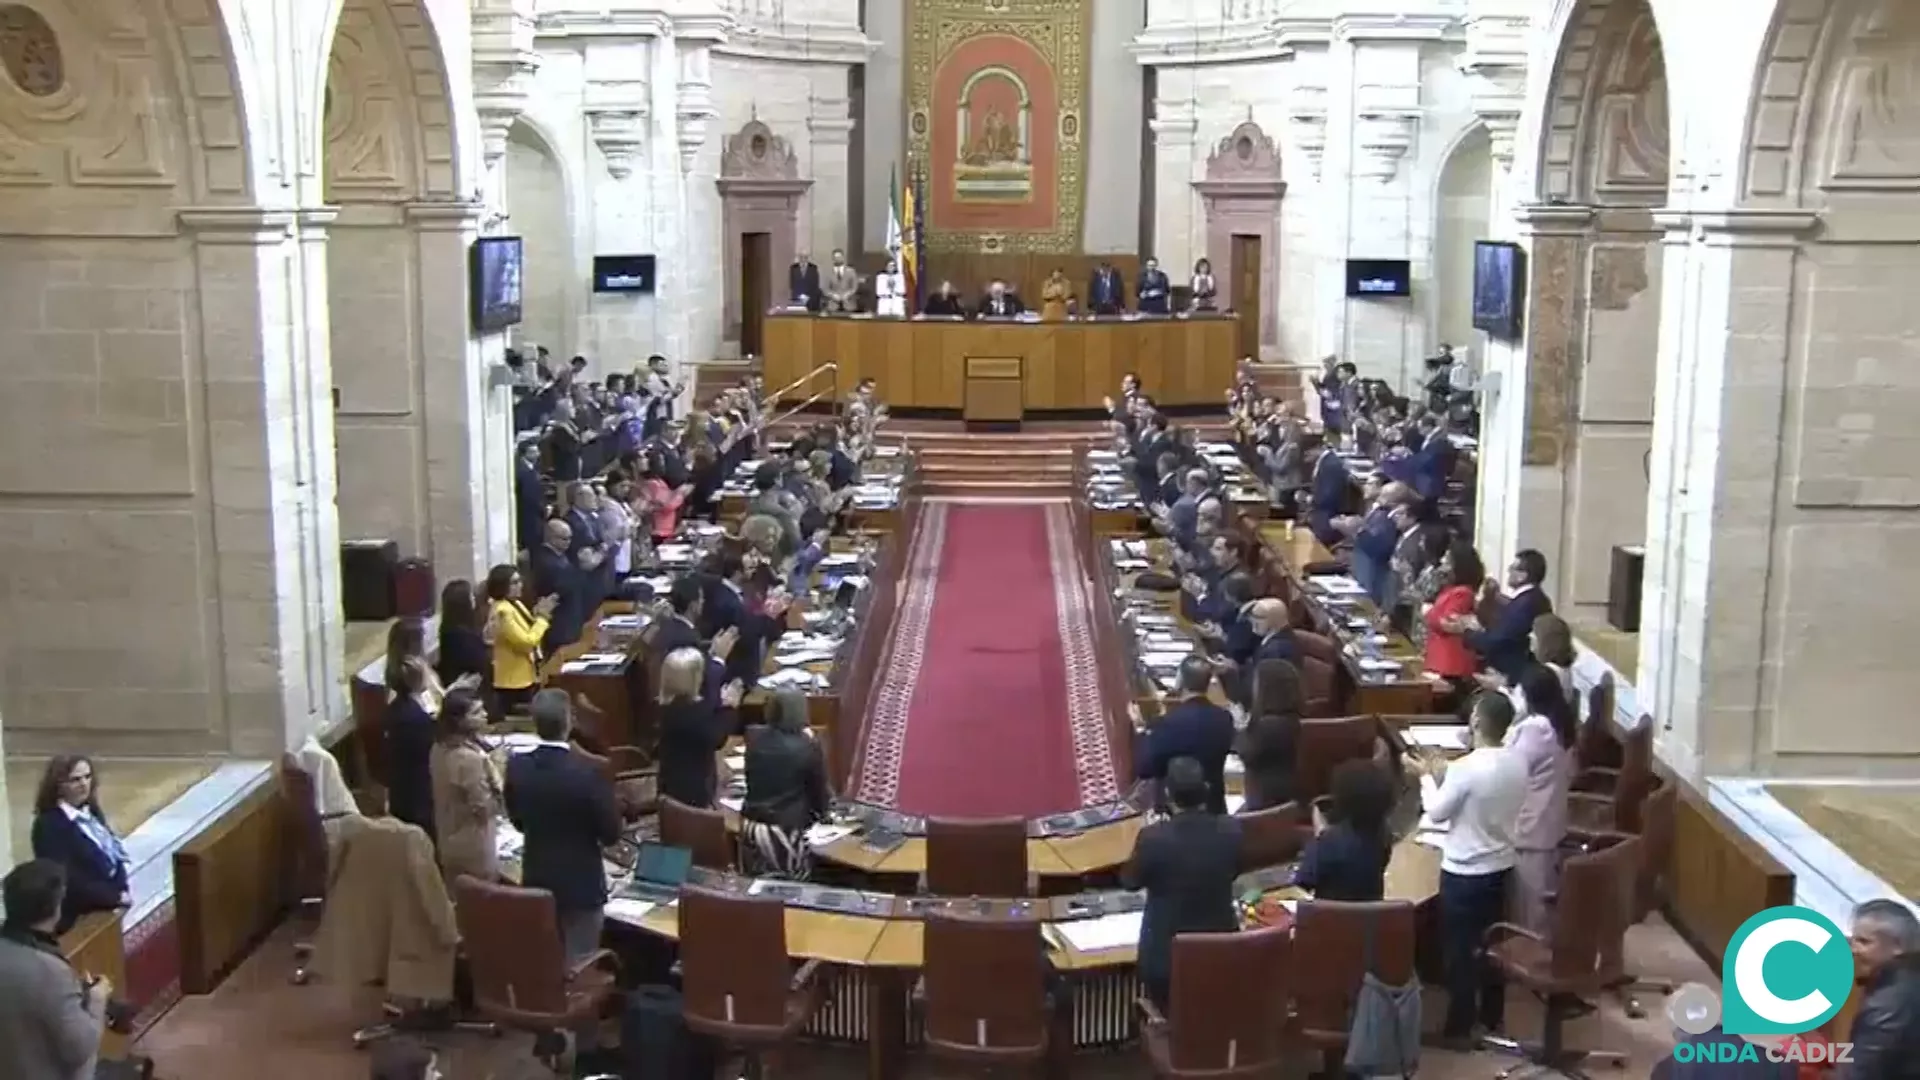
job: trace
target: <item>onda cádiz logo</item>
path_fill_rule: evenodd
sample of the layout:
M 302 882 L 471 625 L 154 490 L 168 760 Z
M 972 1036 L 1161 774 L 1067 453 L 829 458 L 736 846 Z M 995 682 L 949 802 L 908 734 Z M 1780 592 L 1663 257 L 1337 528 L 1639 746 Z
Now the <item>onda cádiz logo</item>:
M 1722 971 L 1723 997 L 1702 984 L 1690 983 L 1678 988 L 1668 1001 L 1668 1014 L 1676 1028 L 1690 1035 L 1705 1035 L 1717 1026 L 1726 1034 L 1740 1036 L 1791 1036 L 1813 1031 L 1833 1018 L 1843 1008 L 1854 983 L 1854 963 L 1847 939 L 1833 922 L 1811 908 L 1782 905 L 1762 911 L 1744 922 L 1728 944 Z M 1727 1043 L 1679 1043 L 1672 1054 L 1676 1062 L 1736 1062 L 1753 1061 L 1843 1063 L 1850 1059 L 1850 1044 L 1794 1041 L 1779 1046 Z

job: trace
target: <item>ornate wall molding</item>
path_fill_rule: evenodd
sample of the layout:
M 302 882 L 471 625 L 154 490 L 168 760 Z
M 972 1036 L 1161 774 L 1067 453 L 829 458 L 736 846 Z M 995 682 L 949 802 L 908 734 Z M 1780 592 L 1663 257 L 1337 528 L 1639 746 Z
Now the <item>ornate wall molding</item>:
M 1246 120 L 1218 142 L 1206 161 L 1205 178 L 1192 185 L 1202 198 L 1206 221 L 1206 252 L 1221 259 L 1231 259 L 1239 247 L 1232 242 L 1235 235 L 1260 237 L 1260 266 L 1256 268 L 1261 296 L 1277 295 L 1280 244 L 1279 227 L 1281 204 L 1286 190 L 1280 154 L 1275 141 L 1256 122 Z M 1278 304 L 1262 304 L 1258 340 L 1261 346 L 1278 346 Z M 1230 282 L 1237 279 L 1244 267 L 1217 265 L 1216 276 Z
M 1321 178 L 1323 160 L 1328 138 L 1328 118 L 1325 89 L 1317 87 L 1295 87 L 1288 109 L 1289 141 L 1307 163 L 1312 177 L 1316 180 Z
M 490 171 L 504 161 L 511 127 L 525 112 L 531 100 L 532 84 L 541 60 L 536 44 L 536 13 L 534 0 L 476 0 L 473 7 L 473 65 L 476 105 L 481 124 L 483 162 Z
M 1828 192 L 1912 192 L 1920 189 L 1920 111 L 1913 104 L 1920 91 L 1920 16 L 1911 5 L 1879 2 L 1857 12 L 1847 25 L 1832 27 L 1835 55 L 1831 61 L 1825 150 L 1818 164 L 1817 187 Z
M 1400 163 L 1414 146 L 1421 114 L 1417 108 L 1367 108 L 1356 112 L 1354 175 L 1389 182 L 1398 174 Z
M 722 240 L 726 263 L 723 312 L 724 339 L 738 342 L 744 305 L 772 306 L 775 276 L 791 263 L 799 249 L 799 203 L 813 182 L 800 176 L 797 157 L 790 145 L 761 121 L 754 118 L 728 139 L 722 154 L 720 173 L 716 183 L 722 202 Z M 766 233 L 769 238 L 769 296 L 742 297 L 740 287 L 742 238 L 748 233 Z
M 710 121 L 719 114 L 712 94 L 711 52 L 716 45 L 726 40 L 731 18 L 723 13 L 716 12 L 699 16 L 683 15 L 676 18 L 675 27 L 679 66 L 676 94 L 676 130 L 682 171 L 690 171 L 706 141 Z
M 165 54 L 136 7 L 104 1 L 96 4 L 56 5 L 0 4 L 0 136 L 0 186 L 171 188 L 181 182 L 176 167 L 185 151 L 186 116 L 173 110 L 157 88 L 164 86 Z
M 1532 23 L 1523 10 L 1517 14 L 1500 11 L 1471 13 L 1463 23 L 1467 43 L 1457 62 L 1458 70 L 1470 80 L 1472 108 L 1489 135 L 1490 149 L 1497 171 L 1509 170 L 1515 157 L 1517 132 L 1523 106 L 1529 58 L 1529 34 Z
M 868 38 L 857 23 L 851 24 L 811 20 L 789 12 L 787 0 L 724 0 L 724 7 L 733 24 L 727 39 L 714 47 L 720 53 L 744 58 L 830 65 L 864 64 L 879 49 L 879 43 Z
M 342 10 L 329 55 L 327 88 L 323 104 L 323 184 L 328 202 L 406 199 L 413 182 L 413 157 L 409 143 L 410 88 L 397 77 L 406 74 L 400 58 L 389 51 L 390 40 L 366 3 L 351 3 Z

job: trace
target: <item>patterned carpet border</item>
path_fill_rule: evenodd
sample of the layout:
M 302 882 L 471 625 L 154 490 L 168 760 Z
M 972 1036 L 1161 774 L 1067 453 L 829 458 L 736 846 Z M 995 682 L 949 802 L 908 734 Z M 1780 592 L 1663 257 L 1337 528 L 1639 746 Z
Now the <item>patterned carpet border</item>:
M 864 803 L 888 807 L 896 805 L 909 713 L 923 663 L 944 549 L 949 504 L 928 502 L 918 521 L 902 583 L 899 610 L 881 665 L 881 672 L 867 720 L 860 758 L 857 798 Z
M 1062 650 L 1066 684 L 1066 703 L 1081 805 L 1090 805 L 1115 801 L 1121 796 L 1099 679 L 1099 663 L 1092 624 L 1091 582 L 1073 537 L 1068 505 L 1058 502 L 1045 509 L 1050 569 L 1054 589 L 1058 638 Z

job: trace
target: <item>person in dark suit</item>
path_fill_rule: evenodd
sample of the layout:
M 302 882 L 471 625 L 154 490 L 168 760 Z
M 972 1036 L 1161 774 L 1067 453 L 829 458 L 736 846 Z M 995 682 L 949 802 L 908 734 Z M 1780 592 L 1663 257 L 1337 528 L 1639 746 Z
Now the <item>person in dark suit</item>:
M 789 268 L 789 298 L 792 306 L 805 308 L 811 312 L 817 313 L 821 311 L 824 303 L 819 268 L 806 253 L 799 253 Z
M 1186 757 L 1169 763 L 1163 787 L 1172 815 L 1141 830 L 1122 876 L 1125 887 L 1147 892 L 1138 948 L 1137 972 L 1149 998 L 1164 1010 L 1168 1001 L 1172 968 L 1172 946 L 1175 935 L 1192 932 L 1233 932 L 1239 929 L 1233 884 L 1240 868 L 1242 842 L 1239 822 L 1233 818 L 1207 812 L 1209 790 L 1202 765 Z
M 128 907 L 132 901 L 129 889 L 130 860 L 122 842 L 105 819 L 98 800 L 95 766 L 91 758 L 80 755 L 55 755 L 48 763 L 36 793 L 30 839 L 34 857 L 59 864 L 66 874 L 66 888 L 57 933 L 64 933 L 82 915 Z
M 434 717 L 424 699 L 430 672 L 423 657 L 413 657 L 401 663 L 394 694 L 386 709 L 382 731 L 385 752 L 388 813 L 393 817 L 421 828 L 430 839 L 436 837 L 431 769 L 432 750 L 438 736 Z
M 951 281 L 942 281 L 939 286 L 926 300 L 923 306 L 922 313 L 927 316 L 948 318 L 963 317 L 965 313 L 963 300 L 955 289 Z
M 1507 572 L 1507 584 L 1510 594 L 1491 627 L 1479 627 L 1475 616 L 1466 616 L 1464 641 L 1486 667 L 1498 672 L 1509 685 L 1518 685 L 1527 668 L 1534 662 L 1530 642 L 1534 622 L 1541 615 L 1553 612 L 1552 603 L 1541 587 L 1547 572 L 1546 558 L 1538 550 L 1526 549 L 1517 553 Z M 1492 593 L 1493 583 L 1489 580 L 1482 594 Z
M 588 575 L 568 552 L 572 545 L 572 530 L 565 520 L 553 519 L 545 525 L 545 541 L 530 553 L 529 560 L 534 586 L 533 595 L 555 597 L 555 603 L 542 644 L 543 655 L 551 656 L 559 649 L 578 640 L 591 613 L 591 585 Z
M 484 688 L 491 668 L 491 650 L 483 632 L 487 619 L 485 611 L 478 603 L 472 581 L 457 579 L 447 583 L 441 592 L 436 671 L 442 685 L 450 689 L 463 682 L 477 689 Z
M 1920 1075 L 1920 919 L 1899 900 L 1877 899 L 1862 903 L 1854 910 L 1849 938 L 1864 995 L 1847 1035 L 1853 1046 L 1853 1063 L 1842 1075 L 1849 1080 L 1903 1080 Z
M 1344 461 L 1324 442 L 1310 444 L 1307 452 L 1312 458 L 1309 468 L 1309 489 L 1304 495 L 1309 527 L 1320 542 L 1331 549 L 1347 539 L 1333 524 L 1343 513 L 1349 496 L 1350 476 Z
M 691 807 L 710 808 L 718 793 L 718 771 L 715 757 L 736 728 L 733 709 L 739 704 L 740 683 L 727 684 L 716 701 L 709 701 L 703 691 L 707 681 L 707 656 L 695 647 L 680 647 L 667 654 L 661 666 L 658 717 L 658 793 Z M 723 638 L 732 631 L 722 631 Z
M 1117 269 L 1108 260 L 1103 260 L 1092 274 L 1087 295 L 1090 310 L 1093 315 L 1117 315 L 1125 310 L 1126 300 L 1124 283 Z
M 601 851 L 620 839 L 621 822 L 611 781 L 589 760 L 570 746 L 571 705 L 565 691 L 549 688 L 536 693 L 530 709 L 539 745 L 508 760 L 504 783 L 504 800 L 508 818 L 523 835 L 522 880 L 524 887 L 547 890 L 553 895 L 563 944 L 570 962 L 583 958 L 599 947 L 607 890 Z
M 826 819 L 831 797 L 823 751 L 808 726 L 808 708 L 805 696 L 796 690 L 776 690 L 766 705 L 767 724 L 748 730 L 745 753 L 746 790 L 740 814 L 743 822 L 743 861 L 747 872 L 803 880 L 810 874 L 810 853 L 804 836 L 810 826 Z
M 732 630 L 735 639 L 725 658 L 725 680 L 750 685 L 758 679 L 766 647 L 784 631 L 786 614 L 792 599 L 779 587 L 766 591 L 757 607 L 748 603 L 745 590 L 749 575 L 743 552 L 733 545 L 722 545 L 711 557 L 711 582 L 705 593 L 701 630 L 711 639 L 716 639 L 723 631 Z
M 1148 258 L 1144 262 L 1137 284 L 1138 309 L 1140 313 L 1165 315 L 1170 313 L 1170 282 L 1166 273 L 1160 269 L 1157 259 Z
M 1161 790 L 1155 805 L 1166 806 L 1165 777 L 1172 762 L 1183 757 L 1198 762 L 1208 787 L 1205 806 L 1212 813 L 1225 814 L 1224 761 L 1233 748 L 1235 729 L 1232 713 L 1206 699 L 1215 675 L 1207 658 L 1195 654 L 1183 661 L 1177 675 L 1176 702 L 1146 729 L 1138 757 L 1136 780 L 1158 784 Z
M 1018 295 L 1011 290 L 1004 281 L 996 280 L 990 284 L 977 309 L 978 316 L 984 318 L 1006 318 L 1020 315 L 1025 309 Z
M 1268 809 L 1293 801 L 1296 784 L 1297 753 L 1304 702 L 1301 678 L 1295 665 L 1283 660 L 1264 660 L 1252 668 L 1247 725 L 1236 737 L 1235 752 L 1244 765 L 1245 800 L 1242 813 Z
M 1293 634 L 1289 614 L 1285 603 L 1277 598 L 1263 597 L 1253 603 L 1248 612 L 1248 619 L 1252 630 L 1257 636 L 1256 643 L 1248 662 L 1251 667 L 1267 660 L 1282 660 L 1299 665 L 1299 648 Z
M 517 550 L 525 551 L 541 543 L 543 528 L 547 513 L 542 481 L 537 464 L 541 449 L 539 439 L 528 439 L 520 444 L 516 462 L 515 485 L 515 508 Z
M 1376 902 L 1384 898 L 1385 876 L 1393 841 L 1388 822 L 1397 794 L 1395 780 L 1387 770 L 1372 760 L 1355 759 L 1343 763 L 1332 772 L 1325 825 L 1307 846 L 1295 871 L 1294 884 L 1313 893 L 1316 899 L 1352 902 Z

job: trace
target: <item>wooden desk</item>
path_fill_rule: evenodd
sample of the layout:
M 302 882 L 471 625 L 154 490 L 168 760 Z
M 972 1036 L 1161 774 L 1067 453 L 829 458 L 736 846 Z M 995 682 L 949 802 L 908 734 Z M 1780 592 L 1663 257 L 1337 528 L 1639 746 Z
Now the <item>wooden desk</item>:
M 839 368 L 802 381 L 785 395 L 795 403 L 818 393 L 841 397 L 864 377 L 876 379 L 880 396 L 895 408 L 961 410 L 966 404 L 970 357 L 1017 363 L 1025 413 L 1100 409 L 1127 373 L 1137 374 L 1144 390 L 1163 406 L 1213 405 L 1234 379 L 1237 320 L 1227 316 L 1074 322 L 989 322 L 775 314 L 766 318 L 763 372 L 768 386 L 787 386 L 829 361 Z

